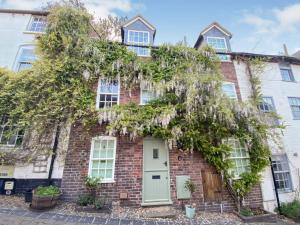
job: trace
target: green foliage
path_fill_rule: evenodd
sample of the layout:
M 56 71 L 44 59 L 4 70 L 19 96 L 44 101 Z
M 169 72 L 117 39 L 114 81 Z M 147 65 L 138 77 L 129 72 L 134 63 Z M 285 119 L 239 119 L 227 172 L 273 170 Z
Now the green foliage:
M 94 204 L 96 209 L 101 209 L 105 206 L 106 202 L 106 198 L 105 197 L 101 197 L 96 199 Z
M 287 203 L 281 203 L 281 211 L 283 215 L 294 220 L 299 222 L 300 220 L 300 200 L 294 200 L 294 201 Z M 276 209 L 277 211 L 279 210 L 277 209 Z
M 59 195 L 60 193 L 60 191 L 58 187 L 51 185 L 49 186 L 38 186 L 34 191 L 35 195 L 42 196 L 52 196 Z
M 241 208 L 240 213 L 239 211 L 240 215 L 247 217 L 248 216 L 253 216 L 254 214 L 250 208 Z
M 98 122 L 107 124 L 107 134 L 114 135 L 128 136 L 132 138 L 150 135 L 166 140 L 171 148 L 190 152 L 199 151 L 204 157 L 226 179 L 231 179 L 228 169 L 232 166 L 228 158 L 232 149 L 222 141 L 230 138 L 236 138 L 247 145 L 251 160 L 251 170 L 234 183 L 234 188 L 239 195 L 244 196 L 259 179 L 259 174 L 269 162 L 270 151 L 265 141 L 269 134 L 270 126 L 262 120 L 256 104 L 247 104 L 232 100 L 223 94 L 221 87 L 223 80 L 218 59 L 212 49 L 206 48 L 200 51 L 181 45 L 172 46 L 166 45 L 151 49 L 151 58 L 141 58 L 128 51 L 126 46 L 100 38 L 91 37 L 91 16 L 83 9 L 73 8 L 69 5 L 52 8 L 48 17 L 48 26 L 45 34 L 38 39 L 38 46 L 39 60 L 35 62 L 33 68 L 16 74 L 0 69 L 0 115 L 9 115 L 9 124 L 16 124 L 19 129 L 28 129 L 32 126 L 41 133 L 49 132 L 58 124 L 68 121 L 84 124 L 88 130 Z M 158 93 L 159 97 L 143 107 L 133 102 L 95 111 L 95 86 L 99 79 L 104 79 L 110 80 L 119 79 L 121 86 L 129 92 L 136 89 L 138 84 Z M 87 187 L 94 190 L 97 182 L 88 178 Z
M 185 186 L 184 186 L 186 190 L 188 190 L 192 195 L 194 193 L 196 189 L 196 186 L 190 179 L 185 182 Z
M 101 182 L 101 179 L 99 178 L 87 176 L 86 178 L 85 176 L 85 184 L 87 187 L 88 188 L 92 190 L 96 190 L 99 186 Z
M 76 200 L 77 205 L 84 206 L 90 205 L 94 204 L 95 200 L 91 195 L 80 195 L 77 201 Z

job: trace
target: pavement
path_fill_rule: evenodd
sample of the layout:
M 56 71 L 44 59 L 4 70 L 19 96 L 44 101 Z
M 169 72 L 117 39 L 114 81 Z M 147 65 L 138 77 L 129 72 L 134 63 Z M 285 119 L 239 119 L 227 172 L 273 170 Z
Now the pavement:
M 111 225 L 224 225 L 237 225 L 244 224 L 239 221 L 235 222 L 228 222 L 220 221 L 216 222 L 204 221 L 196 221 L 192 220 L 187 223 L 178 224 L 173 222 L 167 221 L 145 220 L 141 219 L 135 220 L 125 219 L 109 218 L 105 218 L 89 216 L 68 215 L 59 213 L 43 212 L 34 212 L 29 210 L 14 208 L 0 208 L 0 225 L 81 225 L 88 224 Z M 280 221 L 275 225 L 289 225 L 295 223 L 289 223 Z

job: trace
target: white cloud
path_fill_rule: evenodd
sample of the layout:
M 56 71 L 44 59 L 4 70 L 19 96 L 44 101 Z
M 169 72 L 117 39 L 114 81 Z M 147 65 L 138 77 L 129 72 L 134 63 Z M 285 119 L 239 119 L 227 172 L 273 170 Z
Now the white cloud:
M 268 53 L 277 53 L 282 50 L 282 44 L 287 42 L 292 36 L 300 36 L 300 4 L 293 4 L 280 9 L 281 8 L 276 8 L 262 11 L 260 10 L 253 13 L 245 12 L 241 21 L 243 23 L 249 25 L 254 28 L 254 29 L 249 32 L 247 37 L 245 37 L 243 41 L 247 42 L 251 46 L 250 50 L 255 51 L 263 52 L 268 51 Z M 296 47 L 290 46 L 294 49 Z
M 109 15 L 115 15 L 115 11 L 117 10 L 125 12 L 129 12 L 136 9 L 140 9 L 145 6 L 138 4 L 134 4 L 129 0 L 84 0 L 83 2 L 88 10 L 97 17 L 106 17 Z M 0 0 L 0 8 L 21 9 L 33 10 L 34 9 L 39 9 L 46 6 L 48 1 L 50 0 Z

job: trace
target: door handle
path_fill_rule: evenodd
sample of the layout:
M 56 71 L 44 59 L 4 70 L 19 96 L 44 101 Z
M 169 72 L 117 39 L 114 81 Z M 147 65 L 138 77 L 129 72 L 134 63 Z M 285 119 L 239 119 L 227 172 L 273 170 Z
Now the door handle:
M 168 165 L 166 160 L 163 164 L 166 166 Z

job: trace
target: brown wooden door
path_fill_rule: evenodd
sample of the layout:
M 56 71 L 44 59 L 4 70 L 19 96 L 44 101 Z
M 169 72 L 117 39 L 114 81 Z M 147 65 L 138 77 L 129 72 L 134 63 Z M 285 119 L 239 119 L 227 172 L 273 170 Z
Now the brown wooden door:
M 203 189 L 204 198 L 205 202 L 220 202 L 222 199 L 222 181 L 220 176 L 218 173 L 209 171 L 204 171 L 203 169 L 202 173 Z

